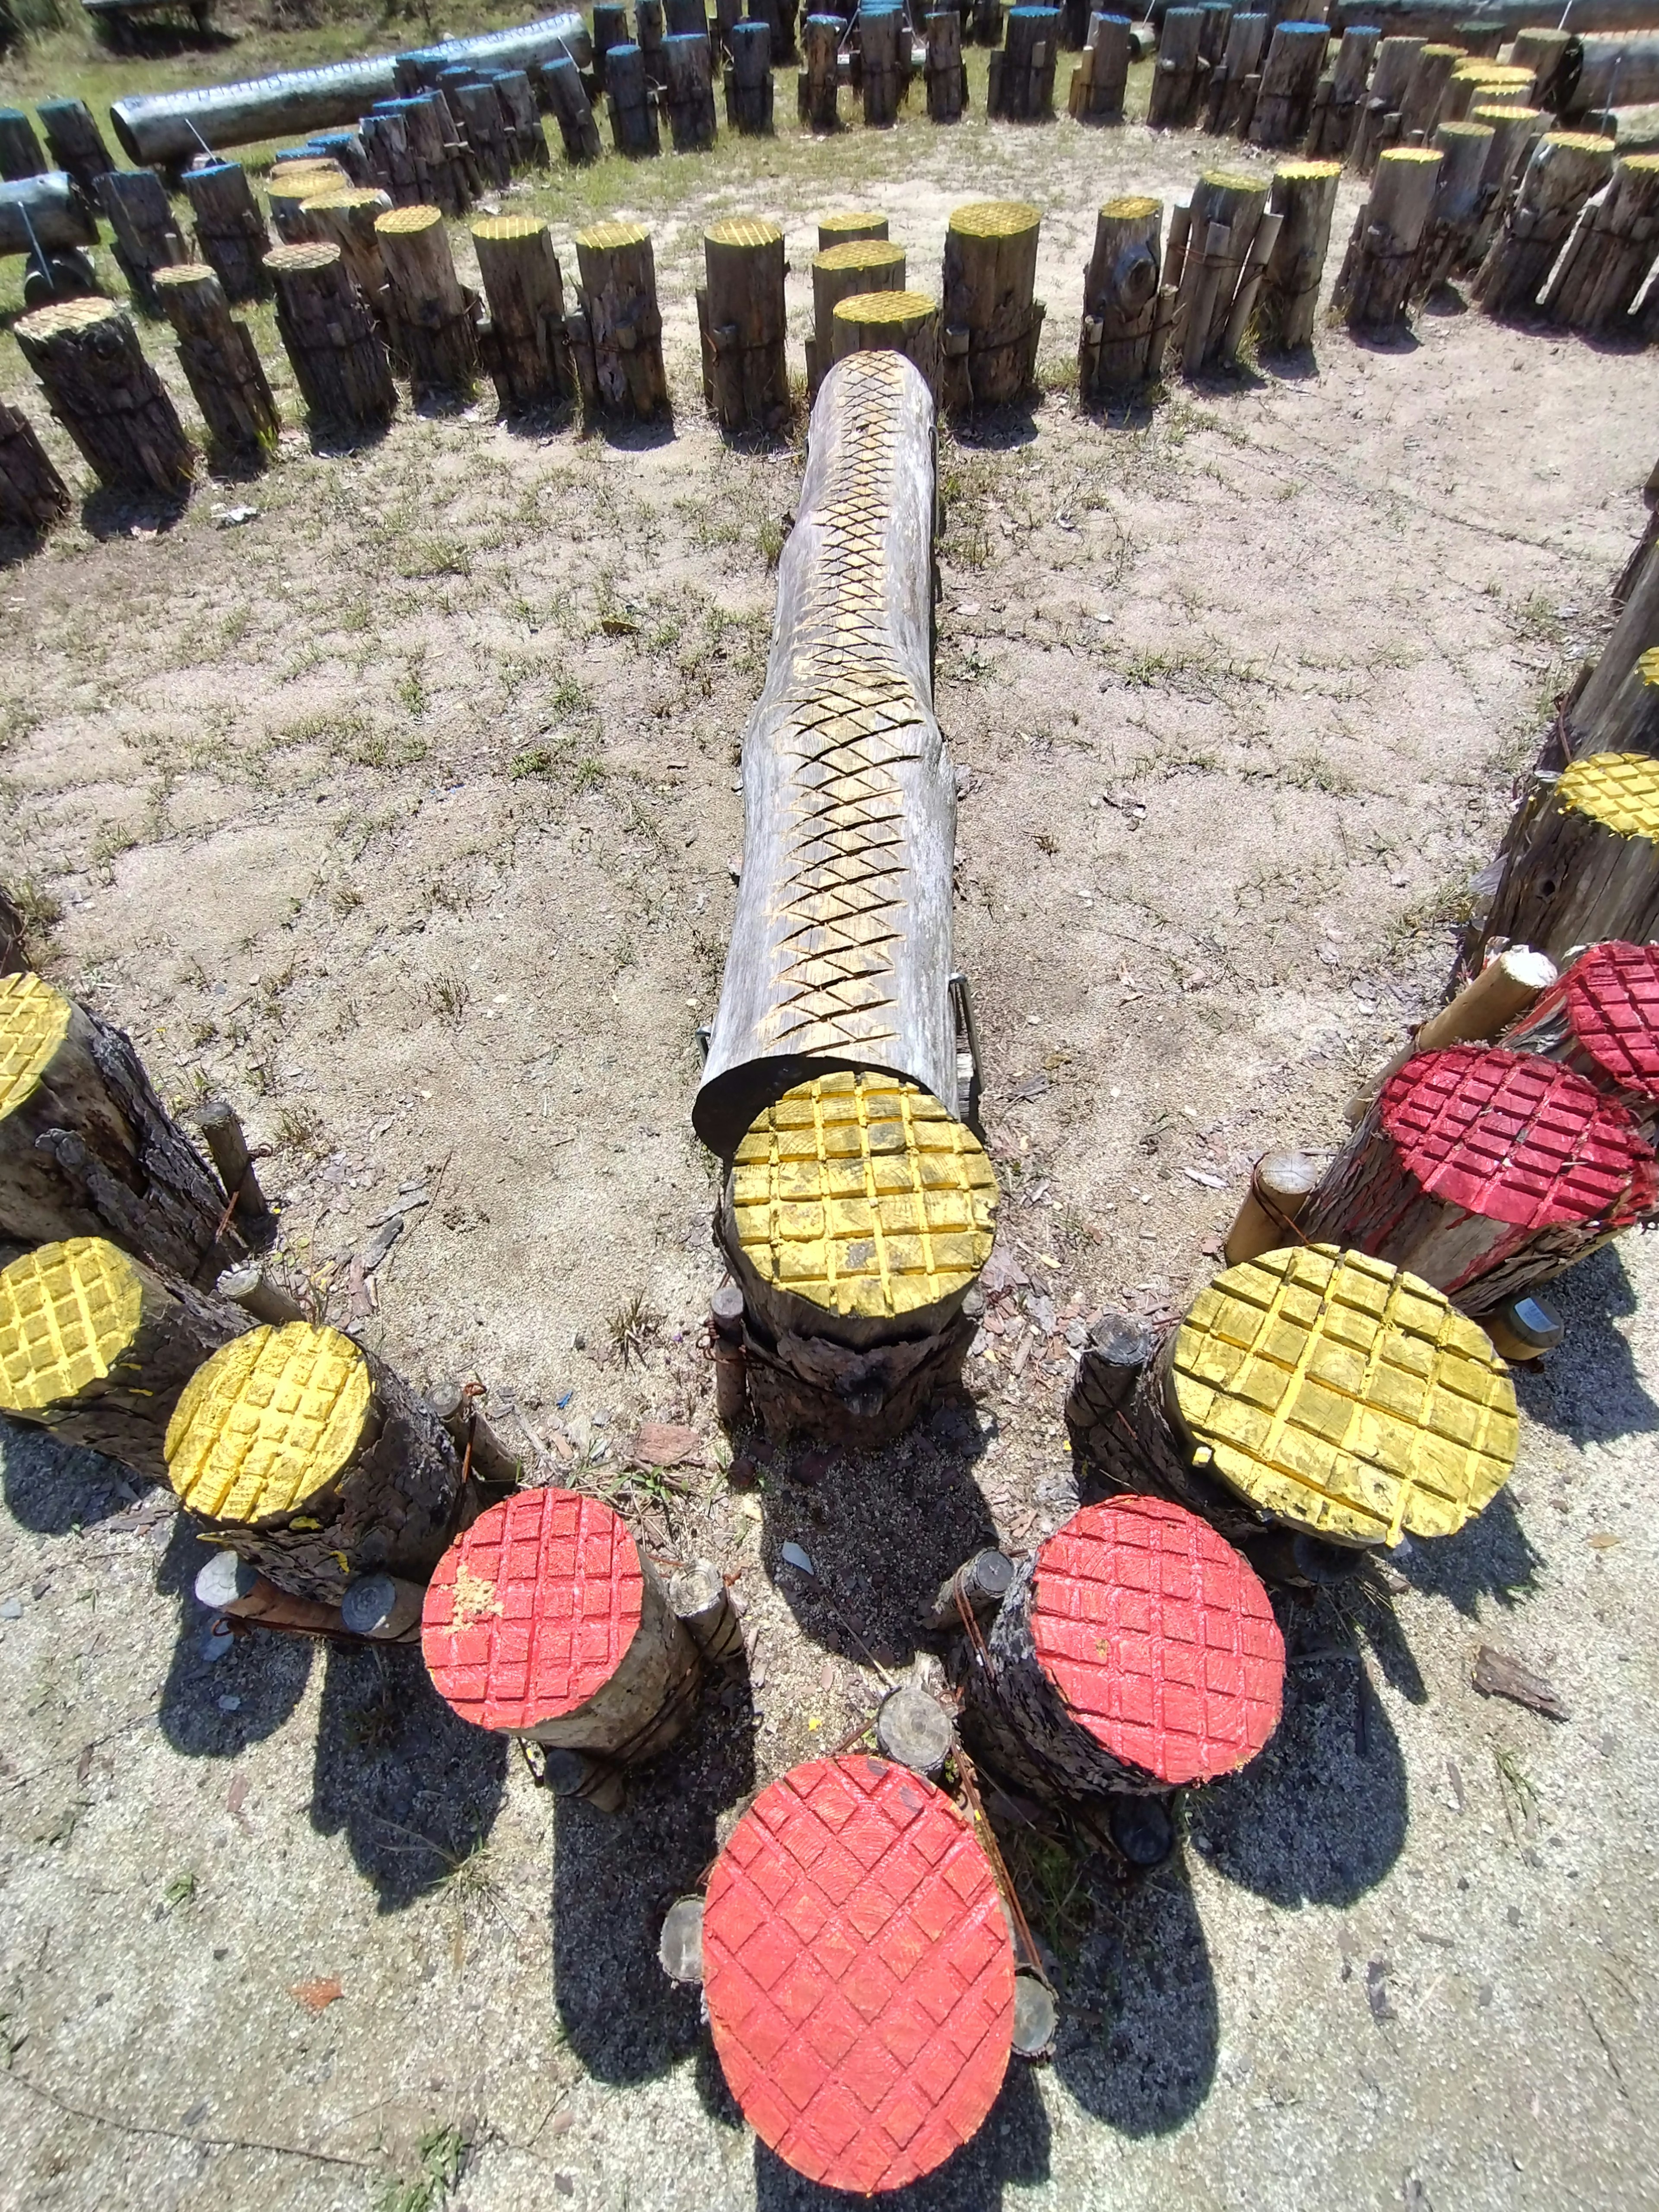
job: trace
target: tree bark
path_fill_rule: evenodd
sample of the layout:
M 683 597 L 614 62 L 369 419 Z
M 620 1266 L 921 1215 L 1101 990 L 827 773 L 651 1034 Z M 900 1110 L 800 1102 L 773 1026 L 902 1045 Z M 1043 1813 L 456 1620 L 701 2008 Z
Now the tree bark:
M 1320 104 L 1312 121 L 1305 150 L 1310 159 L 1344 159 L 1352 147 L 1365 106 L 1368 79 L 1381 34 L 1372 27 L 1358 27 L 1345 31 L 1330 79 L 1328 95 Z
M 883 235 L 853 240 L 823 250 L 812 259 L 814 333 L 806 348 L 809 388 L 814 398 L 833 360 L 834 312 L 838 302 L 852 295 L 884 289 L 904 291 L 906 281 L 906 258 L 903 249 L 885 239 L 886 218 L 875 218 L 881 222 Z
M 1659 251 L 1659 155 L 1625 157 L 1615 161 L 1612 181 L 1597 198 L 1588 202 L 1568 247 L 1547 282 L 1540 301 L 1551 319 L 1588 333 L 1612 333 L 1629 328 L 1629 312 Z
M 1170 8 L 1164 15 L 1151 88 L 1147 118 L 1148 126 L 1155 129 L 1190 128 L 1198 116 L 1209 74 L 1200 51 L 1204 23 L 1201 9 L 1195 7 Z
M 0 400 L 0 526 L 34 533 L 44 532 L 70 509 L 71 497 L 29 421 L 21 410 Z
M 376 223 L 392 204 L 388 193 L 378 188 L 349 186 L 331 191 L 304 202 L 304 212 L 317 240 L 337 246 L 347 272 L 379 326 L 389 333 L 391 325 L 386 264 Z
M 657 110 L 645 73 L 643 57 L 636 45 L 623 44 L 611 47 L 606 57 L 605 95 L 615 150 L 627 155 L 654 155 L 660 150 Z
M 769 135 L 773 127 L 774 97 L 769 27 L 763 23 L 747 21 L 733 27 L 732 56 L 724 76 L 727 126 L 744 135 Z
M 191 448 L 172 400 L 143 353 L 131 324 L 119 308 L 103 299 L 76 299 L 36 309 L 13 326 L 20 349 L 42 384 L 52 411 L 106 489 L 175 495 L 186 490 L 194 469 Z
M 1434 134 L 1434 146 L 1443 157 L 1435 198 L 1421 244 L 1413 288 L 1415 296 L 1423 297 L 1466 264 L 1486 204 L 1486 174 L 1496 136 L 1488 125 L 1475 120 L 1442 122 Z
M 1483 964 L 1487 946 L 1498 943 L 1529 945 L 1561 965 L 1571 948 L 1614 939 L 1641 943 L 1659 938 L 1659 763 L 1638 754 L 1597 752 L 1572 763 L 1559 777 L 1535 776 L 1510 837 L 1503 879 L 1486 914 L 1466 934 L 1463 965 L 1472 970 Z
M 1282 219 L 1256 305 L 1259 342 L 1265 351 L 1289 352 L 1312 345 L 1319 297 L 1341 170 L 1340 161 L 1310 160 L 1283 163 L 1273 172 L 1269 209 Z
M 994 59 L 987 103 L 988 113 L 1008 120 L 1039 120 L 1052 115 L 1056 58 L 1059 47 L 1060 13 L 1057 9 L 1016 4 L 1007 11 L 1005 46 Z
M 838 126 L 838 55 L 844 24 L 838 15 L 812 14 L 805 19 L 803 33 L 803 66 L 798 82 L 798 106 L 801 121 L 815 131 L 835 131 Z
M 1328 42 L 1323 23 L 1281 22 L 1273 33 L 1249 125 L 1249 142 L 1266 149 L 1298 145 L 1308 133 Z
M 270 289 L 262 262 L 272 242 L 242 166 L 230 161 L 213 161 L 185 172 L 180 185 L 192 212 L 198 254 L 218 277 L 228 300 L 237 303 L 261 296 Z
M 875 10 L 860 7 L 859 19 L 864 121 L 868 127 L 890 127 L 896 124 L 898 106 L 908 78 L 900 46 L 909 38 L 902 12 L 897 6 Z
M 1454 67 L 1465 57 L 1462 47 L 1431 42 L 1421 46 L 1401 102 L 1397 142 L 1406 145 L 1428 143 L 1437 128 Z
M 88 199 L 94 199 L 97 179 L 115 167 L 92 112 L 85 102 L 75 98 L 44 100 L 37 103 L 37 112 L 52 158 L 52 167 L 68 173 Z
M 1465 269 L 1479 269 L 1505 217 L 1519 178 L 1529 161 L 1532 149 L 1548 125 L 1549 118 L 1543 111 L 1532 107 L 1498 108 L 1481 103 L 1472 108 L 1469 119 L 1489 125 L 1495 134 L 1482 186 L 1486 204 L 1469 247 Z
M 208 429 L 211 459 L 222 464 L 264 463 L 275 450 L 281 426 L 275 402 L 247 326 L 232 317 L 219 277 L 205 264 L 186 263 L 156 273 L 157 297 L 177 338 L 179 362 Z
M 787 421 L 790 410 L 787 344 L 784 237 L 775 224 L 740 216 L 714 224 L 705 234 L 706 287 L 697 292 L 706 400 L 722 428 L 775 429 Z
M 1659 646 L 1649 646 L 1628 665 L 1621 682 L 1613 683 L 1599 666 L 1591 682 L 1596 688 L 1593 718 L 1584 713 L 1583 695 L 1569 712 L 1571 757 L 1574 761 L 1607 752 L 1659 757 Z M 1620 632 L 1616 629 L 1603 654 L 1604 664 L 1611 659 Z
M 663 51 L 667 78 L 666 101 L 675 151 L 701 150 L 714 146 L 717 137 L 712 52 L 707 33 L 677 34 L 665 38 Z
M 1073 118 L 1081 122 L 1121 120 L 1130 52 L 1130 24 L 1127 17 L 1096 11 L 1090 14 L 1081 61 L 1070 77 L 1067 110 Z
M 0 1095 L 0 1234 L 31 1244 L 77 1237 L 104 1237 L 166 1274 L 207 1283 L 246 1247 L 234 1219 L 220 1235 L 226 1200 L 207 1167 L 161 1106 L 126 1035 L 64 998 L 33 974 L 0 978 L 0 1029 L 6 1074 Z
M 1611 176 L 1613 155 L 1611 143 L 1577 134 L 1548 133 L 1538 140 L 1517 185 L 1512 203 L 1474 280 L 1472 297 L 1487 313 L 1495 316 L 1527 313 L 1534 307 L 1540 288 L 1584 204 Z
M 653 254 L 649 234 L 641 225 L 609 221 L 593 226 L 576 236 L 586 345 L 592 364 L 592 387 L 603 410 L 614 415 L 647 420 L 668 408 L 669 395 L 661 349 L 661 319 L 658 306 Z
M 98 181 L 99 202 L 114 233 L 114 252 L 137 302 L 150 315 L 161 313 L 152 282 L 155 270 L 189 260 L 190 255 L 160 179 L 149 170 L 118 171 L 109 172 Z
M 264 264 L 276 286 L 276 323 L 307 410 L 315 426 L 362 435 L 381 428 L 395 412 L 397 399 L 384 343 L 368 306 L 351 278 L 338 246 L 316 243 L 276 247 Z
M 423 199 L 405 119 L 398 103 L 394 102 L 364 116 L 362 125 L 365 150 L 372 184 L 385 192 L 392 204 L 416 204 Z
M 0 107 L 0 180 L 15 181 L 48 173 L 49 165 L 26 113 L 16 108 Z
M 1394 330 L 1404 322 L 1421 245 L 1437 191 L 1442 157 L 1430 149 L 1389 148 L 1377 159 L 1369 199 L 1358 216 L 1332 303 L 1352 329 Z
M 216 1349 L 246 1328 L 246 1318 L 234 1305 L 152 1270 L 102 1237 L 82 1237 L 43 1244 L 0 1272 L 0 1413 L 52 1430 L 62 1440 L 106 1455 L 147 1479 L 166 1481 L 165 1440 L 169 1419 L 190 1377 Z
M 967 76 L 962 56 L 962 19 L 956 8 L 943 8 L 928 12 L 925 18 L 927 48 L 925 78 L 927 114 L 931 122 L 949 123 L 961 119 L 968 106 Z
M 479 341 L 503 414 L 547 409 L 576 399 L 577 386 L 568 330 L 561 270 L 547 225 L 534 216 L 505 216 L 476 221 L 471 232 L 490 317 Z
M 957 209 L 946 231 L 943 277 L 943 399 L 954 408 L 1011 404 L 1030 390 L 1045 309 L 1033 296 L 1042 212 L 1032 204 L 988 200 Z
M 1357 125 L 1352 149 L 1354 165 L 1362 179 L 1372 175 L 1380 153 L 1399 137 L 1400 112 L 1425 41 L 1420 36 L 1384 34 L 1378 44 L 1370 89 Z
M 499 70 L 492 80 L 507 126 L 510 161 L 515 172 L 531 168 L 545 172 L 550 166 L 550 150 L 531 80 L 526 71 L 523 68 Z
M 474 301 L 459 283 L 442 216 L 437 208 L 416 206 L 390 210 L 378 217 L 374 225 L 386 268 L 387 309 L 398 352 L 409 363 L 413 398 L 466 405 L 476 393 L 479 362 Z
M 558 126 L 564 155 L 568 161 L 579 166 L 599 159 L 603 150 L 599 131 L 587 94 L 574 63 L 565 58 L 545 65 L 539 73 L 539 83 Z
M 1146 380 L 1148 356 L 1157 309 L 1161 256 L 1162 204 L 1155 197 L 1133 197 L 1106 202 L 1098 213 L 1093 253 L 1085 274 L 1084 307 L 1079 343 L 1079 392 L 1085 402 L 1138 387 Z

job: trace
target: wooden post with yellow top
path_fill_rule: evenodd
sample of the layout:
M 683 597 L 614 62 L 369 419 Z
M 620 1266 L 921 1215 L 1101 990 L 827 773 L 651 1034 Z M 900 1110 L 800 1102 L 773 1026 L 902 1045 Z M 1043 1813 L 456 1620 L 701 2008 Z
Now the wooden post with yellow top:
M 908 290 L 879 290 L 852 294 L 836 303 L 831 321 L 831 349 L 835 362 L 864 350 L 890 350 L 901 355 L 916 368 L 936 401 L 939 379 L 939 317 L 937 307 L 926 294 Z
M 819 224 L 820 249 L 811 264 L 815 330 L 805 343 L 809 392 L 814 397 L 833 360 L 833 318 L 836 307 L 842 299 L 873 291 L 905 289 L 906 267 L 905 249 L 887 239 L 884 216 L 826 217 Z M 850 233 L 843 227 L 855 221 L 881 228 Z
M 723 429 L 774 430 L 787 420 L 790 408 L 787 349 L 784 235 L 773 222 L 740 215 L 715 222 L 705 233 L 706 283 L 696 293 L 706 400 Z
M 1025 396 L 1032 383 L 1045 309 L 1033 296 L 1042 213 L 1035 205 L 1012 201 L 981 201 L 955 210 L 946 231 L 943 269 L 942 400 L 952 408 L 1010 404 Z
M 658 302 L 653 252 L 649 234 L 642 225 L 615 219 L 597 223 L 577 234 L 575 240 L 580 276 L 579 307 L 571 324 L 577 371 L 586 398 L 610 415 L 647 420 L 668 410 L 669 396 L 661 346 L 661 318 Z

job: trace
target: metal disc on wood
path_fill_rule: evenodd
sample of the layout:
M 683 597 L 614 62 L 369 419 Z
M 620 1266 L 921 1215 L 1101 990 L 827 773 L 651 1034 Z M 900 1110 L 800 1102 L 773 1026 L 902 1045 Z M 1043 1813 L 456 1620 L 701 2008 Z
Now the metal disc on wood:
M 1611 1083 L 1621 1089 L 1659 1098 L 1659 946 L 1613 942 L 1594 946 L 1577 962 L 1565 978 L 1564 988 L 1572 1037 Z
M 373 1394 L 368 1366 L 357 1344 L 332 1328 L 297 1322 L 279 1328 L 258 1328 L 233 1340 L 209 1359 L 186 1385 L 167 1429 L 168 1480 L 186 1508 L 214 1521 L 255 1523 L 301 1511 L 307 1500 L 327 1489 L 359 1446 Z
M 0 976 L 0 1117 L 15 1111 L 30 1098 L 68 1030 L 71 1012 L 70 1002 L 35 974 L 27 971 Z
M 800 1765 L 763 1792 L 733 1832 L 709 1876 L 703 1923 L 704 1996 L 718 2056 L 732 2093 L 757 2133 L 790 2167 L 824 2186 L 866 2193 L 896 2189 L 935 2169 L 975 2135 L 997 2097 L 1009 2063 L 1015 2008 L 1012 1941 L 991 1868 L 967 1822 L 941 1790 L 908 1770 L 861 1755 Z
M 1264 1586 L 1243 1556 L 1198 1516 L 1160 1498 L 1127 1495 L 1083 1509 L 1043 1544 L 1037 1553 L 1029 1625 L 1037 1661 L 1075 1720 L 1115 1758 L 1171 1786 L 1216 1777 L 1242 1768 L 1269 1741 L 1280 1716 L 1285 1660 L 1283 1641 Z
M 635 1541 L 617 1514 L 599 1499 L 552 1488 L 520 1493 L 488 1509 L 443 1555 L 428 1590 L 421 1639 L 425 1662 L 440 1694 L 464 1717 L 487 1729 L 521 1732 L 578 1710 L 611 1680 L 640 1627 L 644 1581 Z
M 732 1175 L 732 1210 L 742 1258 L 763 1282 L 841 1316 L 900 1317 L 964 1292 L 990 1256 L 998 1188 L 984 1150 L 970 1131 L 921 1088 L 882 1074 L 840 1071 L 798 1085 L 757 1116 L 738 1147 Z
M 1173 1370 L 1174 1408 L 1210 1471 L 1265 1512 L 1335 1539 L 1365 1545 L 1452 1533 L 1488 1504 L 1511 1474 L 1518 1435 L 1513 1383 L 1483 1331 L 1434 1288 L 1389 1263 L 1327 1245 L 1279 1249 L 1219 1273 L 1193 1304 L 1176 1338 Z
M 73 1399 L 92 1383 L 103 1380 L 131 1345 L 143 1313 L 143 1289 L 131 1261 L 116 1246 L 99 1237 L 76 1237 L 42 1246 L 0 1271 L 0 1410 L 15 1413 L 37 1413 Z

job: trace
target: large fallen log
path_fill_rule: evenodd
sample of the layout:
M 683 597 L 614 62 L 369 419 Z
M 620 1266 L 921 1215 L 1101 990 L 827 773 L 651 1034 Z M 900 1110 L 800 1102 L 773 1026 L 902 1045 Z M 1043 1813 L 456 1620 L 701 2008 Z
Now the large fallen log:
M 1508 35 L 1528 27 L 1554 27 L 1562 21 L 1562 9 L 1552 0 L 1332 0 L 1327 18 L 1334 35 L 1353 25 L 1375 25 L 1387 35 L 1441 37 L 1468 44 L 1459 33 L 1499 28 Z M 1573 0 L 1569 20 L 1574 32 L 1623 32 L 1659 27 L 1659 0 Z
M 61 171 L 0 184 L 0 255 L 29 254 L 37 246 L 49 255 L 98 244 L 97 226 L 69 174 Z

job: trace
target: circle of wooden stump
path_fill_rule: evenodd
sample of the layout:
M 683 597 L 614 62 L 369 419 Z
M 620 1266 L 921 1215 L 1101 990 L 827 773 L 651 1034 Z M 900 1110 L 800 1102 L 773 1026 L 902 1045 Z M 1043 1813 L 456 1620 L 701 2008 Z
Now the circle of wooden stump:
M 978 1139 L 921 1087 L 872 1073 L 835 1072 L 798 1085 L 758 1115 L 738 1147 L 729 1185 L 730 1253 L 745 1291 L 773 1304 L 780 1297 L 799 1302 L 820 1333 L 860 1341 L 858 1325 L 935 1316 L 958 1305 L 991 1254 L 998 1193 L 994 1173 Z
M 1324 1245 L 1274 1250 L 1218 1275 L 1194 1302 L 1175 1338 L 1171 1377 L 1173 1410 L 1192 1447 L 1194 1461 L 1262 1513 L 1340 1543 L 1366 1545 L 1452 1534 L 1486 1506 L 1511 1474 L 1518 1433 L 1513 1385 L 1482 1330 L 1426 1283 L 1386 1262 Z
M 902 353 L 920 371 L 930 391 L 937 394 L 939 381 L 939 315 L 936 305 L 927 295 L 906 289 L 864 291 L 837 301 L 832 314 L 831 351 L 836 362 L 858 351 L 888 350 Z
M 834 310 L 841 300 L 877 290 L 903 290 L 906 278 L 906 251 L 884 236 L 859 236 L 823 247 L 814 257 L 811 266 L 815 331 L 807 343 L 808 380 L 814 392 L 834 361 Z
M 22 316 L 14 326 L 14 335 L 30 367 L 40 379 L 53 412 L 102 483 L 107 489 L 179 495 L 187 487 L 194 469 L 191 448 L 172 399 L 147 357 L 129 319 L 113 302 L 100 297 L 81 297 L 51 302 Z
M 1614 941 L 1591 946 L 1503 1037 L 1504 1049 L 1541 1054 L 1572 1069 L 1614 1097 L 1648 1133 L 1659 1112 L 1659 946 Z
M 854 1756 L 807 1763 L 768 1787 L 738 1823 L 709 1875 L 702 1925 L 703 1995 L 723 2075 L 747 2122 L 787 2166 L 824 2186 L 864 2193 L 896 2189 L 934 2170 L 977 2132 L 1001 2088 L 1011 2052 L 1015 2004 L 1012 1944 L 993 1870 L 965 1818 L 940 1790 L 915 1773 L 873 1758 Z
M 841 245 L 863 240 L 887 240 L 889 234 L 889 217 L 877 211 L 840 210 L 821 216 L 817 222 L 817 248 L 822 252 Z

